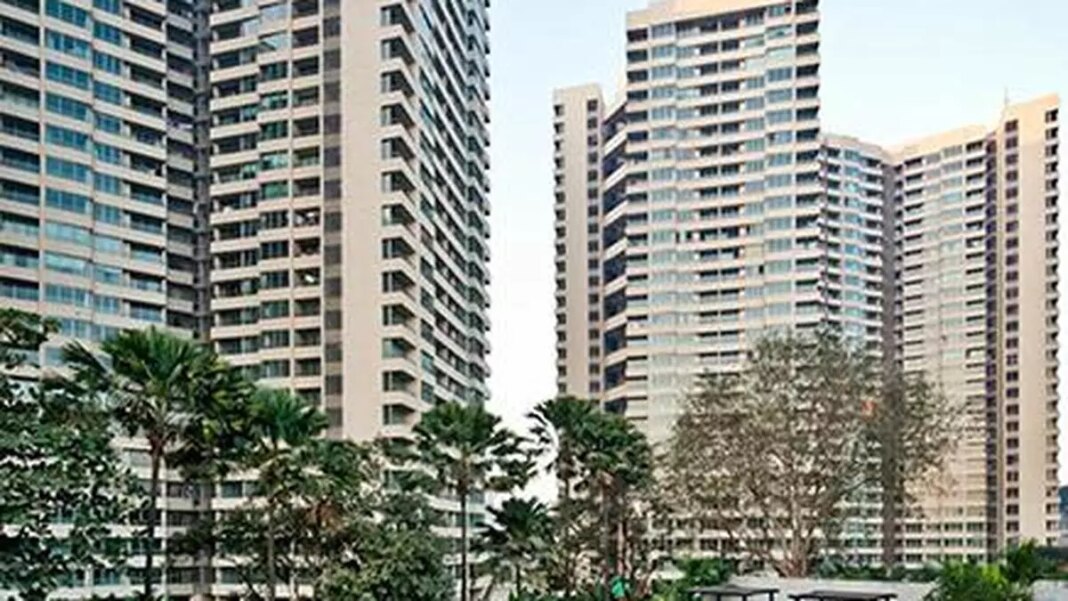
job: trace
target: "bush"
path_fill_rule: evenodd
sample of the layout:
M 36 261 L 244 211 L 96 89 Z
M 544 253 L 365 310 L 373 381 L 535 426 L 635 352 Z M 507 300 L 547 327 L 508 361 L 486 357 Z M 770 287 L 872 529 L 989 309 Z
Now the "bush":
M 972 563 L 951 563 L 944 567 L 936 583 L 936 588 L 927 596 L 926 601 L 1027 601 L 1031 598 L 1029 586 L 1011 581 L 1006 575 L 1001 565 L 979 565 Z

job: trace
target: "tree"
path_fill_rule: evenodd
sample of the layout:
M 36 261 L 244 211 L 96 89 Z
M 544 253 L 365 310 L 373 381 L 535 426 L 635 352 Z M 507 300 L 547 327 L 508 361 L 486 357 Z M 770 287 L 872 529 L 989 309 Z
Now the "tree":
M 652 575 L 647 564 L 648 545 L 647 531 L 656 509 L 654 502 L 653 456 L 651 447 L 643 434 L 630 422 L 620 415 L 600 412 L 590 420 L 589 426 L 581 430 L 579 456 L 583 458 L 588 484 L 583 491 L 592 520 L 598 525 L 601 548 L 596 551 L 600 561 L 601 584 L 607 590 L 614 579 L 622 579 L 644 591 L 648 586 L 647 578 Z
M 684 410 L 674 429 L 665 463 L 669 497 L 676 513 L 702 519 L 705 526 L 724 532 L 739 553 L 749 555 L 787 576 L 805 576 L 814 558 L 835 539 L 844 516 L 844 503 L 865 485 L 868 460 L 867 416 L 877 390 L 872 361 L 868 355 L 830 331 L 820 330 L 811 335 L 776 334 L 757 341 L 739 374 L 707 374 L 696 391 L 686 401 Z
M 246 467 L 258 471 L 261 490 L 265 504 L 265 563 L 267 600 L 274 601 L 278 586 L 277 563 L 278 512 L 292 508 L 294 488 L 301 477 L 302 462 L 300 455 L 327 427 L 327 420 L 324 415 L 287 391 L 261 388 L 254 394 L 251 407 L 253 440 Z
M 970 563 L 951 563 L 944 566 L 936 582 L 935 588 L 926 596 L 926 601 L 1026 601 L 1031 599 L 1031 593 L 1028 586 L 1012 582 L 1005 574 L 1001 566 L 997 564 L 981 565 Z
M 484 599 L 488 599 L 497 585 L 506 578 L 512 578 L 516 596 L 521 598 L 524 593 L 524 571 L 532 571 L 552 543 L 552 522 L 546 506 L 539 501 L 512 497 L 504 501 L 500 508 L 490 508 L 492 523 L 485 525 L 474 548 L 485 555 L 488 569 L 493 579 L 486 590 Z
M 477 404 L 443 403 L 424 414 L 415 429 L 416 443 L 420 461 L 434 473 L 439 484 L 455 492 L 460 504 L 460 560 L 461 568 L 460 601 L 469 601 L 468 524 L 468 506 L 472 492 L 479 489 L 506 491 L 523 486 L 529 478 L 531 468 L 529 460 L 522 451 L 520 438 L 500 425 L 500 419 Z
M 101 395 L 109 401 L 111 411 L 130 436 L 141 436 L 147 441 L 150 464 L 150 476 L 146 507 L 146 528 L 143 536 L 145 553 L 144 599 L 152 599 L 154 554 L 158 516 L 157 508 L 162 465 L 168 452 L 175 448 L 195 415 L 193 411 L 198 399 L 215 395 L 209 386 L 220 381 L 214 375 L 229 368 L 211 352 L 197 343 L 154 328 L 146 330 L 126 330 L 100 345 L 106 361 L 80 343 L 72 343 L 64 348 L 63 356 L 73 375 L 67 385 L 79 388 L 82 394 Z
M 869 431 L 874 455 L 877 459 L 872 483 L 878 487 L 881 496 L 882 560 L 884 569 L 891 570 L 897 565 L 899 519 L 902 511 L 915 501 L 910 491 L 922 481 L 942 473 L 957 436 L 955 408 L 921 375 L 906 375 L 896 368 L 890 368 L 885 375 L 879 402 L 874 404 L 869 419 Z
M 559 497 L 554 509 L 555 535 L 557 543 L 554 554 L 559 558 L 552 567 L 549 577 L 563 592 L 565 599 L 570 598 L 576 588 L 578 559 L 588 534 L 582 526 L 583 502 L 575 497 L 575 489 L 582 467 L 581 453 L 587 430 L 597 418 L 598 407 L 594 401 L 567 396 L 554 398 L 539 404 L 528 416 L 534 423 L 531 430 L 540 455 L 550 457 L 545 469 L 555 474 L 558 484 Z
M 14 381 L 10 374 L 25 366 L 25 351 L 36 351 L 54 329 L 54 323 L 13 309 L 0 309 L 0 454 L 0 580 L 0 588 L 15 590 L 24 600 L 43 600 L 73 572 L 117 563 L 122 557 L 107 552 L 104 544 L 110 532 L 109 525 L 122 523 L 129 517 L 132 480 L 111 446 L 110 421 L 98 397 L 73 394 L 63 387 Z
M 351 537 L 348 549 L 336 556 L 343 558 L 324 576 L 323 597 L 326 601 L 451 601 L 454 597 L 454 584 L 446 571 L 445 562 L 447 551 L 444 541 L 433 532 L 433 528 L 440 525 L 438 517 L 428 503 L 428 483 L 415 472 L 393 472 L 389 487 L 378 496 L 375 513 L 379 518 L 370 523 L 370 530 L 362 535 Z

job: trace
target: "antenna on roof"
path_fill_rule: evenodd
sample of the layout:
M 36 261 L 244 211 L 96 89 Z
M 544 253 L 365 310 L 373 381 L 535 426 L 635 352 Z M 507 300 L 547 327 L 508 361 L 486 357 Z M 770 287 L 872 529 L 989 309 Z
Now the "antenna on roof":
M 1006 110 L 1010 107 L 1010 97 L 1009 90 L 1008 86 L 1005 86 L 1004 90 L 1003 105 L 1003 109 Z

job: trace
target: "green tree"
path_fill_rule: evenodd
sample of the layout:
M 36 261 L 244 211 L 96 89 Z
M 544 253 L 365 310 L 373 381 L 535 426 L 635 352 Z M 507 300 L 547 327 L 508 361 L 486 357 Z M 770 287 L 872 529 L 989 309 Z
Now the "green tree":
M 393 472 L 389 486 L 377 497 L 375 513 L 378 518 L 368 524 L 370 529 L 360 535 L 349 537 L 347 543 L 336 556 L 342 558 L 324 574 L 322 596 L 327 601 L 451 601 L 454 597 L 454 584 L 445 567 L 446 543 L 433 532 L 433 528 L 442 524 L 428 502 L 428 484 L 414 472 Z
M 725 532 L 736 549 L 787 576 L 807 576 L 813 559 L 834 541 L 844 518 L 845 503 L 866 485 L 869 460 L 868 414 L 878 391 L 873 362 L 867 353 L 830 331 L 821 330 L 811 335 L 775 334 L 756 342 L 740 374 L 708 374 L 687 401 L 669 442 L 665 468 L 668 497 L 676 514 L 698 517 L 712 527 Z
M 944 566 L 936 582 L 934 590 L 926 596 L 926 601 L 1027 601 L 1032 598 L 1029 587 L 1010 581 L 1001 566 L 996 564 L 982 565 L 971 563 L 951 563 Z
M 614 578 L 622 578 L 639 585 L 637 592 L 643 593 L 648 583 L 639 581 L 652 575 L 647 564 L 648 540 L 645 535 L 655 507 L 652 503 L 654 488 L 652 450 L 645 437 L 632 423 L 620 415 L 600 412 L 595 415 L 580 436 L 580 455 L 583 459 L 587 476 L 586 485 L 583 490 L 591 520 L 598 524 L 600 547 L 595 554 L 599 556 L 602 587 L 609 589 Z
M 278 583 L 277 538 L 280 512 L 292 509 L 296 488 L 302 480 L 300 472 L 305 465 L 302 454 L 327 427 L 327 421 L 324 415 L 287 391 L 272 389 L 260 389 L 253 395 L 251 408 L 253 441 L 245 467 L 258 470 L 260 487 L 265 503 L 264 511 L 265 523 L 265 567 L 267 600 L 275 601 Z
M 900 514 L 916 501 L 910 491 L 927 480 L 935 480 L 944 473 L 946 459 L 950 456 L 958 434 L 956 410 L 943 395 L 928 383 L 922 374 L 906 375 L 896 368 L 888 368 L 884 376 L 881 392 L 868 417 L 869 433 L 872 445 L 872 453 L 877 459 L 872 466 L 876 469 L 871 480 L 881 494 L 882 563 L 885 570 L 892 570 L 898 562 Z
M 521 446 L 521 439 L 500 424 L 500 419 L 477 404 L 443 403 L 424 414 L 415 429 L 416 444 L 420 461 L 434 473 L 438 483 L 446 489 L 455 492 L 460 504 L 460 601 L 469 601 L 468 520 L 468 508 L 471 494 L 478 489 L 506 491 L 523 486 L 530 477 L 531 465 Z
M 568 396 L 554 398 L 539 404 L 528 416 L 533 422 L 531 429 L 539 454 L 549 458 L 545 468 L 556 477 L 558 484 L 558 499 L 553 510 L 555 540 L 557 544 L 554 549 L 555 561 L 551 561 L 549 580 L 562 590 L 565 599 L 570 598 L 576 589 L 579 557 L 590 534 L 583 524 L 585 501 L 576 498 L 575 491 L 583 468 L 583 454 L 586 431 L 599 417 L 597 404 L 593 401 Z
M 1035 541 L 1031 540 L 1009 548 L 1003 555 L 1003 570 L 1007 579 L 1014 583 L 1030 586 L 1039 580 L 1054 577 L 1057 573 L 1057 568 L 1055 563 L 1041 552 Z
M 10 374 L 32 366 L 25 363 L 26 352 L 35 352 L 54 330 L 54 323 L 14 309 L 0 309 L 0 444 L 0 546 L 0 588 L 15 590 L 24 600 L 43 600 L 74 572 L 116 564 L 123 558 L 104 552 L 111 525 L 124 522 L 130 516 L 133 481 L 112 448 L 108 414 L 96 396 L 76 394 L 65 387 L 31 381 L 17 382 Z
M 484 598 L 488 599 L 501 581 L 512 578 L 516 597 L 524 596 L 524 573 L 534 570 L 552 543 L 552 521 L 546 505 L 534 499 L 512 498 L 505 499 L 500 508 L 490 508 L 491 522 L 485 525 L 474 545 L 475 550 L 486 557 L 486 567 L 491 576 L 491 583 L 486 589 Z
M 147 495 L 144 538 L 145 568 L 143 597 L 150 600 L 153 596 L 154 562 L 161 470 L 167 454 L 177 448 L 182 436 L 196 416 L 193 410 L 199 400 L 216 394 L 209 387 L 218 381 L 214 375 L 228 368 L 209 350 L 195 342 L 152 328 L 145 330 L 127 330 L 104 342 L 100 347 L 106 361 L 80 343 L 72 343 L 64 348 L 63 356 L 72 373 L 71 386 L 76 386 L 86 394 L 101 394 L 107 399 L 114 416 L 130 435 L 143 437 L 147 441 L 150 464 L 150 477 Z

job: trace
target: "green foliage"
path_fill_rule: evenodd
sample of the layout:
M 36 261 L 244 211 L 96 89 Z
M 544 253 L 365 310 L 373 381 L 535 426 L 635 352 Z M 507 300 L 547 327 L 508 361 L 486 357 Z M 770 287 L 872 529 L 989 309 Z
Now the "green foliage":
M 1048 579 L 1056 577 L 1057 571 L 1055 563 L 1043 554 L 1034 541 L 1028 541 L 1020 545 L 1010 548 L 1003 555 L 1003 568 L 1006 578 L 1013 582 L 1029 586 L 1041 579 Z
M 663 464 L 668 501 L 673 511 L 724 532 L 737 544 L 739 558 L 769 566 L 785 576 L 806 576 L 812 563 L 835 538 L 847 516 L 842 511 L 848 499 L 868 482 L 866 475 L 870 461 L 867 412 L 877 393 L 874 365 L 868 353 L 828 329 L 810 334 L 774 334 L 757 341 L 739 374 L 706 374 L 697 391 L 688 398 L 674 429 Z M 749 515 L 752 519 L 737 519 L 737 515 Z
M 1026 585 L 1013 582 L 1008 578 L 1000 565 L 980 565 L 972 563 L 954 563 L 944 566 L 938 579 L 934 590 L 926 597 L 926 601 L 1028 601 L 1031 597 L 1029 589 Z
M 484 595 L 488 598 L 500 582 L 513 581 L 516 596 L 524 594 L 524 575 L 529 571 L 534 571 L 553 543 L 552 521 L 547 508 L 542 502 L 532 499 L 509 498 L 504 501 L 500 508 L 490 508 L 491 520 L 479 534 L 474 546 L 474 550 L 486 558 L 482 568 L 489 573 L 491 581 Z
M 106 567 L 120 562 L 122 557 L 105 551 L 111 525 L 126 522 L 133 508 L 130 501 L 134 483 L 114 452 L 108 414 L 96 396 L 76 394 L 61 386 L 15 381 L 6 371 L 23 368 L 24 351 L 36 351 L 55 327 L 37 316 L 5 308 L 0 311 L 0 359 L 5 371 L 0 373 L 0 485 L 0 589 L 17 590 L 23 599 L 42 600 L 72 573 L 92 567 Z
M 735 566 L 730 562 L 720 559 L 695 558 L 691 559 L 682 559 L 676 562 L 676 566 L 683 575 L 674 581 L 658 582 L 654 588 L 655 598 L 664 601 L 690 601 L 691 597 L 689 593 L 693 588 L 721 585 L 728 581 L 735 570 Z
M 145 572 L 152 574 L 156 544 L 157 505 L 160 488 L 160 472 L 166 456 L 180 448 L 184 434 L 196 430 L 196 421 L 202 417 L 197 410 L 205 400 L 224 395 L 215 386 L 233 384 L 235 380 L 219 376 L 229 368 L 213 352 L 198 343 L 155 328 L 144 330 L 125 330 L 102 343 L 101 348 L 104 358 L 80 343 L 72 343 L 63 348 L 63 356 L 73 376 L 62 385 L 80 395 L 99 396 L 107 401 L 109 414 L 132 436 L 142 437 L 147 441 L 150 466 L 149 487 L 145 501 L 145 517 L 147 524 L 142 535 L 145 552 Z M 144 578 L 143 597 L 152 598 L 152 579 Z
M 423 415 L 415 430 L 418 457 L 424 467 L 429 469 L 443 489 L 454 491 L 459 500 L 461 517 L 460 566 L 460 601 L 469 600 L 468 519 L 467 509 L 471 494 L 478 488 L 504 492 L 523 486 L 529 480 L 533 467 L 529 458 L 522 448 L 522 439 L 500 425 L 500 418 L 476 404 L 445 403 L 436 406 Z
M 652 516 L 658 508 L 654 502 L 653 454 L 650 445 L 640 431 L 622 416 L 601 411 L 595 402 L 569 397 L 560 397 L 540 404 L 530 415 L 535 424 L 533 431 L 542 462 L 557 475 L 560 498 L 553 511 L 554 544 L 543 564 L 548 589 L 571 599 L 576 594 L 608 586 L 613 580 L 621 578 L 628 582 L 634 595 L 647 593 L 652 570 L 651 555 L 652 540 L 647 535 Z

